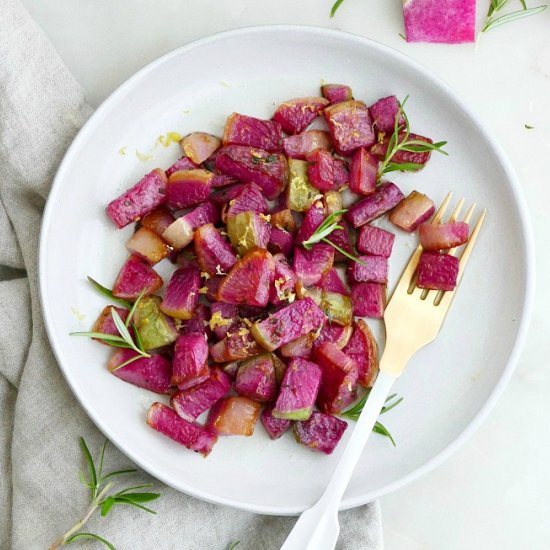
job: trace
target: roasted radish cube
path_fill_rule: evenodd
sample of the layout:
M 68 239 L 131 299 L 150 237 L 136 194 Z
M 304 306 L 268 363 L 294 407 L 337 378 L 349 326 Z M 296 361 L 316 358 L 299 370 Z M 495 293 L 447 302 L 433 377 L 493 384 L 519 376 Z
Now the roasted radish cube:
M 296 234 L 296 242 L 301 245 L 303 241 L 307 241 L 312 236 L 315 231 L 322 223 L 325 219 L 324 207 L 321 201 L 315 201 L 306 212 L 301 225 Z
M 347 423 L 339 418 L 316 411 L 315 410 L 307 421 L 296 422 L 293 427 L 295 436 L 298 442 L 308 446 L 310 449 L 327 454 L 331 454 L 340 440 L 347 427 Z
M 227 222 L 227 230 L 230 242 L 241 256 L 245 255 L 249 251 L 258 248 L 265 249 L 269 241 L 271 232 L 271 226 L 255 212 L 251 211 L 247 211 L 228 217 Z
M 350 325 L 346 326 L 342 326 L 328 322 L 323 327 L 314 342 L 313 347 L 316 348 L 324 342 L 331 342 L 339 349 L 343 349 L 348 343 L 353 333 L 353 327 Z
M 283 154 L 271 153 L 263 149 L 234 145 L 222 147 L 216 159 L 216 168 L 227 175 L 233 176 L 243 181 L 257 184 L 269 200 L 275 199 L 284 189 L 288 180 L 288 164 L 286 158 Z
M 155 169 L 146 175 L 136 184 L 116 199 L 110 202 L 106 209 L 107 214 L 118 228 L 122 228 L 130 223 L 138 220 L 157 207 L 166 202 L 166 195 L 167 179 L 163 170 L 159 169 Z
M 195 169 L 184 171 L 178 171 L 171 174 L 166 188 L 167 202 L 170 207 L 176 209 L 187 208 L 201 203 L 207 200 L 210 194 L 211 188 L 212 173 L 202 169 Z
M 207 428 L 220 435 L 237 435 L 250 436 L 253 434 L 256 423 L 261 410 L 260 404 L 246 397 L 240 396 L 225 397 L 219 401 L 211 408 L 206 425 Z
M 275 406 L 272 411 L 272 415 L 276 418 L 295 420 L 307 420 L 311 415 L 315 401 L 317 397 L 321 380 L 321 368 L 316 364 L 301 358 L 295 358 L 290 361 L 285 372 Z
M 418 164 L 417 169 L 422 169 L 431 156 L 431 151 L 408 151 L 401 149 L 391 157 L 391 162 L 395 164 L 406 163 Z M 390 137 L 386 136 L 383 140 L 376 143 L 369 149 L 371 153 L 381 161 L 385 158 L 389 144 Z M 412 140 L 423 141 L 429 143 L 434 143 L 430 138 L 412 133 L 410 133 L 407 139 Z M 398 138 L 401 143 L 405 137 L 405 133 L 400 133 Z
M 311 357 L 313 347 L 317 334 L 312 332 L 296 339 L 282 346 L 279 351 L 282 357 L 289 359 L 296 357 L 308 359 Z
M 279 123 L 284 131 L 289 134 L 297 134 L 303 131 L 329 103 L 326 99 L 319 97 L 304 97 L 290 100 L 280 104 L 274 114 L 273 119 Z
M 332 268 L 334 260 L 334 250 L 329 244 L 319 243 L 312 246 L 311 250 L 307 250 L 301 247 L 296 247 L 294 253 L 293 265 L 294 271 L 299 280 L 307 287 L 317 284 L 323 275 Z
M 272 255 L 266 250 L 258 249 L 248 253 L 240 260 L 236 263 L 221 284 L 218 293 L 218 300 L 234 304 L 245 304 L 264 307 L 268 304 L 270 288 L 274 278 L 275 268 L 274 261 Z
M 334 179 L 337 189 L 341 189 L 346 185 L 348 185 L 350 177 L 348 165 L 343 159 L 334 158 Z
M 144 227 L 152 231 L 162 237 L 163 233 L 174 221 L 174 216 L 166 207 L 160 206 L 147 214 L 140 220 L 140 227 Z
M 237 259 L 230 244 L 225 241 L 217 229 L 210 223 L 198 228 L 195 232 L 195 250 L 197 257 L 197 262 L 201 270 L 212 275 L 223 275 L 236 263 Z
M 162 347 L 172 343 L 176 340 L 178 333 L 173 320 L 167 316 L 160 310 L 161 298 L 157 296 L 143 297 L 138 304 L 132 318 L 132 322 L 139 334 L 140 339 L 145 350 L 154 349 Z
M 240 145 L 263 149 L 267 151 L 280 151 L 282 139 L 281 125 L 276 121 L 264 120 L 236 113 L 232 113 L 228 118 L 225 127 L 223 135 L 223 146 Z
M 309 163 L 308 170 L 308 178 L 312 185 L 321 191 L 327 191 L 336 190 L 337 187 L 334 181 L 334 160 L 330 152 L 322 149 L 318 149 L 307 155 L 307 159 Z
M 372 386 L 378 373 L 378 355 L 377 344 L 373 334 L 367 324 L 363 319 L 359 319 L 356 324 L 352 335 L 348 343 L 342 350 L 355 361 L 358 373 L 357 382 L 367 388 Z
M 337 153 L 346 156 L 352 154 L 358 147 L 369 147 L 375 143 L 375 136 L 372 127 L 372 123 L 367 106 L 362 102 L 352 100 L 335 104 L 328 107 L 324 110 L 324 116 L 329 128 L 330 133 Z
M 316 200 L 322 197 L 318 189 L 312 185 L 308 177 L 308 163 L 301 160 L 289 159 L 288 163 L 290 172 L 289 181 L 286 191 L 286 207 L 294 211 L 302 212 L 311 207 Z
M 252 335 L 258 344 L 268 351 L 272 351 L 293 340 L 310 332 L 317 330 L 324 324 L 326 317 L 323 312 L 311 298 L 304 298 L 306 299 L 296 301 L 272 314 L 265 319 L 254 323 L 251 328 Z
M 358 251 L 362 253 L 389 258 L 391 254 L 395 238 L 394 234 L 376 227 L 368 225 L 365 225 L 360 228 L 356 245 Z
M 403 10 L 406 38 L 407 42 L 429 42 L 453 44 L 475 41 L 475 20 L 476 4 L 474 0 L 452 0 L 441 3 L 435 3 L 425 0 L 408 0 L 403 3 Z
M 219 340 L 223 339 L 227 333 L 236 328 L 239 323 L 238 309 L 238 305 L 222 302 L 213 302 L 210 307 L 211 314 L 209 324 L 210 328 Z
M 348 221 L 356 228 L 372 221 L 393 208 L 400 203 L 404 196 L 397 186 L 389 181 L 378 186 L 376 192 L 366 197 L 349 208 L 345 216 Z
M 340 277 L 337 270 L 335 268 L 331 268 L 331 269 L 324 273 L 319 281 L 316 286 L 326 291 L 333 292 L 345 295 L 349 295 L 349 290 L 344 283 Z
M 277 384 L 274 365 L 271 354 L 262 354 L 245 361 L 240 364 L 233 390 L 238 394 L 247 397 L 261 403 L 270 402 L 274 400 L 277 394 Z
M 323 194 L 323 202 L 325 213 L 328 216 L 334 213 L 343 209 L 343 198 L 340 192 L 336 191 L 329 191 Z
M 288 257 L 291 254 L 294 247 L 294 236 L 289 232 L 274 226 L 271 231 L 267 248 L 271 253 L 276 254 L 281 253 Z
M 353 314 L 353 303 L 349 296 L 348 296 L 333 292 L 328 292 L 323 290 L 322 295 L 321 308 L 324 312 L 330 321 L 343 326 L 351 325 Z
M 337 103 L 346 102 L 352 100 L 353 98 L 352 90 L 349 86 L 341 84 L 326 84 L 321 86 L 321 90 L 322 96 L 328 100 L 331 105 Z
M 293 233 L 297 230 L 296 222 L 294 218 L 291 210 L 287 208 L 282 208 L 271 212 L 270 216 L 271 216 L 270 222 L 274 228 L 277 228 Z
M 176 392 L 171 398 L 170 403 L 173 408 L 179 416 L 189 421 L 194 421 L 201 414 L 208 409 L 227 394 L 231 387 L 231 382 L 229 376 L 225 372 L 218 368 L 213 368 L 209 378 L 200 384 L 185 390 Z
M 162 287 L 163 283 L 162 279 L 148 263 L 135 256 L 130 256 L 123 265 L 115 281 L 112 291 L 115 297 L 130 300 L 136 299 L 142 292 L 146 295 L 152 294 Z
M 208 323 L 210 316 L 210 309 L 204 304 L 198 303 L 192 318 L 182 323 L 181 334 L 186 334 L 197 333 L 203 335 L 205 334 L 210 335 Z
M 379 100 L 368 108 L 376 131 L 391 135 L 394 132 L 396 119 L 398 117 L 401 106 L 395 95 L 392 95 Z M 405 120 L 403 114 L 400 114 L 398 121 L 398 127 L 405 125 Z
M 378 172 L 378 160 L 364 148 L 361 147 L 355 151 L 352 158 L 349 177 L 349 187 L 352 192 L 363 195 L 369 195 L 376 192 Z
M 262 193 L 261 189 L 256 184 L 247 184 L 240 187 L 231 197 L 228 202 L 227 208 L 223 214 L 223 220 L 224 222 L 231 217 L 243 212 L 254 212 L 258 214 L 265 214 L 268 210 L 268 205 L 265 198 Z
M 191 450 L 198 452 L 206 456 L 210 453 L 217 440 L 217 436 L 210 431 L 194 423 L 189 422 L 179 416 L 169 407 L 160 403 L 153 403 L 150 407 L 147 414 L 147 423 L 154 429 Z
M 328 241 L 339 248 L 340 248 L 349 254 L 354 256 L 356 255 L 353 249 L 353 239 L 351 230 L 348 224 L 345 220 L 340 220 L 338 223 L 342 228 L 334 230 L 327 238 Z M 339 262 L 348 261 L 348 257 L 337 249 L 335 249 L 334 261 Z
M 192 334 L 180 335 L 176 341 L 172 366 L 172 384 L 178 386 L 180 390 L 184 390 L 202 383 L 210 377 L 210 370 L 207 363 L 208 355 L 208 345 L 204 336 L 193 332 Z
M 332 149 L 332 141 L 328 132 L 320 130 L 310 130 L 300 134 L 287 137 L 283 139 L 283 148 L 285 155 L 289 158 L 305 160 L 307 155 L 317 149 L 321 149 L 329 151 Z
M 215 190 L 211 195 L 210 199 L 214 204 L 220 208 L 226 206 L 229 201 L 236 197 L 247 184 L 241 183 L 237 183 L 219 190 Z
M 189 266 L 174 271 L 167 287 L 166 293 L 160 308 L 164 313 L 174 318 L 185 320 L 191 319 L 197 306 L 199 297 L 199 289 L 201 285 L 200 273 L 197 267 Z
M 463 222 L 455 222 L 444 224 L 422 224 L 419 228 L 419 232 L 420 242 L 424 250 L 429 251 L 445 250 L 459 246 L 467 242 L 469 234 L 469 227 L 467 223 Z
M 211 181 L 212 188 L 214 189 L 231 186 L 236 185 L 234 184 L 239 184 L 239 180 L 235 177 L 224 174 L 214 174 L 214 175 Z
M 399 203 L 391 212 L 389 218 L 392 223 L 398 227 L 408 232 L 412 232 L 431 217 L 435 211 L 435 206 L 432 200 L 425 195 L 414 190 L 410 195 Z
M 298 278 L 290 266 L 284 254 L 280 253 L 273 256 L 274 264 L 274 279 L 270 289 L 269 300 L 271 304 L 278 305 L 284 303 L 291 303 L 295 298 L 294 288 Z
M 221 145 L 221 140 L 217 137 L 207 133 L 201 132 L 194 132 L 184 137 L 180 142 L 180 146 L 184 155 L 193 161 L 197 165 L 202 163 L 210 157 Z
M 446 291 L 451 291 L 455 289 L 457 284 L 460 260 L 457 257 L 445 254 L 440 254 L 436 252 L 423 252 L 418 263 L 417 274 L 417 286 L 421 288 Z
M 196 169 L 200 167 L 192 161 L 192 160 L 185 156 L 179 159 L 173 164 L 165 171 L 167 178 L 173 173 L 177 171 L 186 170 Z
M 289 430 L 292 424 L 291 420 L 275 418 L 272 414 L 272 407 L 265 407 L 261 413 L 260 418 L 261 422 L 269 436 L 273 440 L 280 438 L 285 432 Z
M 356 316 L 374 318 L 383 318 L 384 311 L 386 303 L 386 289 L 385 285 L 376 283 L 357 283 L 352 286 L 351 297 L 353 304 L 353 314 Z
M 231 361 L 233 362 L 226 363 L 223 365 L 221 365 L 222 370 L 233 380 L 236 378 L 238 370 L 242 361 Z
M 134 350 L 128 349 L 119 349 L 113 354 L 108 363 L 108 370 L 117 377 L 124 381 L 156 393 L 163 394 L 167 394 L 171 392 L 171 384 L 172 366 L 170 361 L 161 355 L 151 355 L 151 357 L 142 357 L 136 359 L 124 366 L 120 366 L 138 355 Z
M 208 277 L 203 288 L 199 291 L 204 294 L 205 298 L 210 302 L 216 302 L 219 288 L 224 279 L 224 276 L 217 275 Z
M 357 394 L 356 387 L 358 373 L 357 372 L 357 367 L 353 359 L 340 350 L 336 345 L 330 342 L 324 342 L 315 349 L 314 354 L 314 359 L 316 363 L 320 367 L 322 372 L 321 383 L 317 399 L 317 404 L 320 410 L 328 414 L 339 414 L 356 399 Z
M 139 257 L 152 265 L 156 264 L 167 256 L 169 252 L 169 248 L 166 244 L 156 233 L 145 227 L 141 227 L 135 232 L 127 243 L 127 248 L 131 254 Z
M 388 262 L 387 258 L 380 256 L 373 256 L 363 255 L 358 258 L 362 263 L 351 261 L 348 269 L 348 273 L 350 280 L 357 283 L 362 282 L 370 282 L 382 284 L 386 284 L 388 280 Z
M 193 210 L 173 221 L 163 232 L 162 236 L 174 249 L 181 250 L 191 243 L 194 237 L 195 230 L 205 224 L 215 224 L 219 219 L 219 213 L 217 208 L 214 203 L 208 201 L 199 205 Z
M 104 334 L 119 336 L 120 334 L 114 322 L 111 309 L 115 309 L 123 321 L 125 321 L 129 313 L 127 309 L 121 308 L 113 305 L 109 305 L 104 308 L 93 326 L 92 331 Z M 103 344 L 108 345 L 108 343 L 98 339 L 93 339 Z
M 244 326 L 237 326 L 228 333 L 224 339 L 210 347 L 210 355 L 215 363 L 223 363 L 240 360 L 243 360 L 261 353 L 261 349 L 253 338 L 249 329 Z

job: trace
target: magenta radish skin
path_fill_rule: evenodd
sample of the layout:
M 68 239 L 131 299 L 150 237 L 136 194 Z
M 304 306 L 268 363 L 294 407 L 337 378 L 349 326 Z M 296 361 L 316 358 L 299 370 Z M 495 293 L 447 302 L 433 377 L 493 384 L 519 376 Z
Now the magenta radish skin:
M 418 263 L 417 274 L 417 286 L 421 288 L 446 291 L 451 291 L 455 289 L 457 284 L 460 262 L 458 258 L 454 256 L 435 252 L 423 252 Z
M 180 142 L 180 146 L 184 155 L 189 158 L 193 162 L 198 165 L 207 160 L 221 145 L 221 140 L 217 137 L 207 133 L 201 132 L 194 132 L 184 137 Z
M 376 283 L 357 283 L 352 286 L 351 297 L 353 304 L 353 314 L 360 317 L 379 318 L 383 318 L 386 302 L 386 289 L 385 285 Z
M 92 331 L 95 332 L 117 336 L 121 336 L 113 319 L 111 310 L 114 308 L 119 315 L 123 322 L 125 322 L 129 312 L 127 309 L 119 307 L 113 305 L 109 305 L 104 308 L 93 326 Z M 106 345 L 110 345 L 109 344 L 98 339 L 94 338 L 94 340 Z
M 292 421 L 291 420 L 275 418 L 272 414 L 272 407 L 265 407 L 260 414 L 260 420 L 268 435 L 273 440 L 279 439 L 283 434 L 289 430 L 292 425 Z
M 343 159 L 334 158 L 334 165 L 333 169 L 334 173 L 334 180 L 336 188 L 340 189 L 349 183 L 350 177 L 348 165 Z
M 321 452 L 325 454 L 331 454 L 335 449 L 347 427 L 347 423 L 339 418 L 316 411 L 315 410 L 307 421 L 300 421 L 295 423 L 293 429 L 297 441 L 307 446 L 314 451 Z
M 322 372 L 321 383 L 317 399 L 317 405 L 322 412 L 329 414 L 339 414 L 356 399 L 357 395 L 356 387 L 358 374 L 356 365 L 353 359 L 340 350 L 336 345 L 330 342 L 323 342 L 314 350 L 314 359 L 316 363 L 320 367 Z
M 172 395 L 170 402 L 171 406 L 179 416 L 191 422 L 195 420 L 199 416 L 227 394 L 231 387 L 231 381 L 229 376 L 225 372 L 218 368 L 213 368 L 209 378 L 200 384 L 186 390 L 179 391 Z
M 303 241 L 307 241 L 321 224 L 325 218 L 325 214 L 323 205 L 321 201 L 315 201 L 308 209 L 305 214 L 303 221 L 296 234 L 296 238 L 295 239 L 297 244 L 301 245 Z
M 197 333 L 197 334 L 210 336 L 209 326 L 207 326 L 210 315 L 210 309 L 204 304 L 198 302 L 192 318 L 184 322 L 180 331 L 180 334 L 188 334 Z
M 337 186 L 334 182 L 334 160 L 330 152 L 322 149 L 318 149 L 307 155 L 307 159 L 309 163 L 308 168 L 308 177 L 311 184 L 322 192 L 327 191 L 336 190 Z
M 403 10 L 406 38 L 407 42 L 425 42 L 455 44 L 475 41 L 475 0 L 450 0 L 443 3 L 433 3 L 426 0 L 408 0 L 403 3 Z
M 361 253 L 389 258 L 391 254 L 395 238 L 394 234 L 376 227 L 368 225 L 365 225 L 360 228 L 356 244 L 357 250 Z
M 232 145 L 222 148 L 216 158 L 216 168 L 223 173 L 237 178 L 242 181 L 255 183 L 261 188 L 267 199 L 273 200 L 283 191 L 288 181 L 289 170 L 286 157 L 278 153 L 271 153 L 263 149 Z
M 413 232 L 422 224 L 426 221 L 431 218 L 435 211 L 435 206 L 433 201 L 425 195 L 414 190 L 410 195 L 400 202 L 393 210 L 390 214 L 389 218 L 392 223 L 407 232 Z
M 206 428 L 220 435 L 236 435 L 249 436 L 253 435 L 254 429 L 261 410 L 260 404 L 246 397 L 240 396 L 226 397 L 217 402 L 210 410 L 206 424 Z
M 350 228 L 346 220 L 342 219 L 338 224 L 343 228 L 334 230 L 326 239 L 332 243 L 350 254 L 354 256 L 356 255 L 353 249 L 352 238 Z M 334 261 L 337 262 L 348 261 L 348 258 L 338 250 L 334 249 Z
M 179 159 L 173 164 L 165 171 L 167 177 L 168 177 L 175 172 L 196 169 L 201 168 L 186 156 L 184 156 Z
M 390 182 L 387 182 L 380 185 L 375 193 L 366 197 L 348 209 L 344 217 L 356 228 L 372 221 L 399 204 L 404 198 L 403 194 L 396 185 Z
M 199 289 L 201 285 L 200 274 L 198 268 L 191 266 L 176 270 L 173 274 L 167 287 L 165 295 L 160 307 L 163 312 L 171 317 L 183 320 L 188 320 L 192 318 L 198 303 L 199 295 Z
M 327 244 L 319 243 L 312 246 L 311 250 L 307 250 L 301 247 L 295 247 L 294 254 L 293 269 L 298 279 L 307 287 L 315 285 L 320 281 L 322 276 L 332 268 L 334 261 L 334 248 Z
M 325 342 L 329 342 L 335 345 L 339 349 L 343 349 L 348 343 L 353 333 L 353 327 L 350 325 L 346 326 L 342 326 L 332 323 L 327 322 L 323 327 L 318 336 L 313 343 L 313 348 L 315 349 Z
M 293 270 L 288 263 L 286 256 L 282 252 L 273 256 L 274 264 L 274 278 L 270 289 L 269 298 L 269 302 L 274 305 L 284 304 L 292 302 L 295 298 L 294 289 L 298 279 Z
M 395 127 L 395 122 L 400 110 L 400 103 L 394 94 L 380 99 L 368 108 L 374 125 L 377 131 L 382 133 L 391 135 L 394 131 Z M 398 120 L 398 127 L 405 125 L 405 119 L 401 113 Z
M 231 197 L 228 202 L 227 208 L 224 213 L 223 217 L 225 222 L 230 217 L 243 212 L 251 211 L 260 214 L 266 214 L 268 211 L 268 204 L 260 188 L 254 184 L 247 184 L 240 187 Z
M 155 169 L 146 175 L 138 182 L 119 197 L 110 202 L 106 209 L 106 213 L 113 222 L 119 229 L 124 227 L 130 223 L 138 220 L 157 207 L 166 202 L 166 195 L 167 179 L 165 173 L 160 169 Z
M 324 116 L 326 121 L 337 153 L 344 156 L 348 156 L 360 147 L 369 147 L 375 143 L 375 137 L 369 112 L 367 106 L 362 102 L 353 100 L 334 104 L 324 109 Z
M 353 155 L 350 168 L 349 179 L 349 187 L 352 192 L 363 195 L 369 195 L 375 192 L 377 187 L 378 167 L 378 160 L 364 148 L 358 148 Z
M 167 204 L 174 209 L 179 209 L 191 207 L 201 203 L 207 200 L 211 191 L 211 182 L 213 175 L 212 173 L 202 169 L 193 169 L 195 170 L 179 171 L 175 172 L 170 175 L 166 189 L 166 194 Z
M 307 155 L 318 149 L 329 151 L 332 149 L 332 141 L 328 132 L 321 130 L 310 130 L 299 134 L 290 136 L 283 139 L 283 150 L 285 155 L 289 158 L 301 160 L 305 160 Z
M 362 255 L 357 258 L 364 263 L 350 262 L 348 269 L 348 275 L 351 281 L 356 283 L 365 282 L 369 282 L 382 284 L 386 284 L 388 280 L 388 259 L 381 256 L 374 256 Z
M 108 362 L 108 370 L 114 375 L 124 381 L 159 394 L 169 394 L 172 389 L 171 379 L 172 371 L 172 366 L 170 361 L 161 355 L 152 355 L 149 358 L 145 357 L 137 359 L 125 366 L 117 369 L 117 367 L 132 358 L 138 355 L 134 350 L 128 349 L 117 349 Z
M 220 340 L 224 338 L 228 332 L 232 331 L 239 324 L 238 305 L 221 302 L 213 302 L 210 306 L 211 317 L 210 318 L 210 327 L 213 331 L 216 337 Z
M 301 358 L 294 358 L 289 362 L 282 381 L 280 391 L 275 406 L 272 411 L 272 415 L 276 418 L 295 420 L 306 420 L 311 416 L 314 404 L 317 397 L 321 380 L 321 368 L 316 364 Z
M 131 237 L 126 246 L 130 254 L 137 256 L 144 260 L 151 265 L 158 263 L 168 255 L 169 249 L 166 243 L 153 231 L 145 227 L 140 227 Z
M 210 347 L 210 355 L 214 362 L 219 363 L 223 363 L 240 360 L 243 360 L 261 353 L 261 349 L 253 338 L 250 330 L 243 325 L 236 327 L 229 332 L 224 339 Z
M 152 294 L 162 287 L 163 283 L 162 279 L 149 264 L 134 256 L 130 256 L 123 265 L 116 279 L 112 289 L 113 295 L 116 297 L 129 300 L 134 300 L 143 292 L 145 296 Z
M 327 84 L 321 86 L 321 92 L 322 96 L 328 100 L 331 105 L 337 103 L 349 101 L 353 99 L 352 89 L 349 86 L 340 84 Z
M 195 233 L 195 250 L 197 257 L 197 262 L 201 270 L 212 275 L 227 273 L 235 264 L 237 260 L 236 256 L 230 244 L 224 239 L 216 228 L 210 223 L 198 228 Z
M 429 251 L 445 250 L 459 246 L 467 242 L 469 235 L 469 227 L 467 223 L 463 222 L 455 222 L 444 224 L 422 224 L 419 228 L 419 232 L 420 242 L 424 250 Z
M 208 456 L 217 440 L 217 436 L 209 430 L 205 429 L 197 424 L 189 422 L 178 416 L 176 412 L 169 407 L 160 403 L 153 403 L 150 407 L 147 414 L 147 423 L 154 429 L 191 450 L 200 453 L 205 456 Z
M 345 295 L 349 295 L 350 291 L 349 290 L 340 277 L 337 270 L 334 268 L 332 268 L 325 273 L 324 273 L 319 281 L 316 286 L 326 291 Z
M 223 174 L 214 174 L 213 179 L 212 177 L 211 183 L 212 189 L 222 188 L 234 185 L 239 184 L 239 180 L 237 178 Z
M 376 340 L 372 332 L 367 324 L 363 319 L 359 319 L 354 327 L 353 332 L 347 344 L 342 350 L 354 360 L 357 367 L 357 374 L 358 372 L 357 382 L 367 388 L 372 387 L 378 373 L 378 352 Z
M 324 313 L 311 298 L 306 298 L 302 300 L 298 300 L 274 313 L 269 315 L 266 319 L 257 322 L 252 325 L 251 330 L 252 335 L 258 344 L 268 351 L 272 351 L 293 340 L 310 332 L 317 330 L 324 324 L 326 317 Z
M 272 358 L 270 354 L 263 354 L 243 362 L 239 367 L 234 385 L 234 389 L 237 394 L 247 397 L 260 403 L 264 403 L 273 401 L 277 394 L 277 385 L 274 366 Z
M 185 335 L 180 335 L 176 341 L 172 366 L 173 371 L 171 380 L 173 385 L 177 385 L 180 391 L 198 385 L 210 377 L 210 370 L 207 363 L 208 353 L 208 345 L 204 336 L 196 333 L 192 333 Z
M 272 227 L 267 247 L 270 252 L 274 254 L 281 253 L 288 257 L 291 254 L 294 247 L 294 236 L 289 232 L 283 229 L 276 227 Z
M 247 146 L 266 150 L 272 152 L 277 152 L 281 150 L 282 138 L 282 134 L 281 125 L 276 121 L 264 120 L 236 113 L 232 113 L 228 118 L 225 127 L 223 135 L 223 146 L 236 145 Z
M 245 304 L 253 306 L 260 306 L 265 307 L 269 300 L 270 288 L 274 278 L 275 268 L 273 257 L 267 250 L 258 249 L 247 253 L 243 258 L 236 263 L 221 284 L 218 293 L 218 300 L 233 304 Z
M 273 120 L 277 121 L 285 132 L 289 134 L 297 134 L 303 131 L 329 103 L 325 98 L 317 97 L 307 97 L 289 100 L 279 105 L 273 116 Z

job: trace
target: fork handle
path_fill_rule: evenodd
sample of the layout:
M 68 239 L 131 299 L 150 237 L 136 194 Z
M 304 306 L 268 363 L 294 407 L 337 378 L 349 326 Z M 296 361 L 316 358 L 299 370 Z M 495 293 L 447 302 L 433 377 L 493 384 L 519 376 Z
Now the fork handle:
M 338 515 L 338 510 L 340 502 L 365 445 L 370 435 L 395 379 L 391 374 L 379 372 L 366 404 L 356 424 L 328 485 L 322 496 L 313 507 L 303 513 L 300 517 L 280 550 L 333 550 L 339 534 Z

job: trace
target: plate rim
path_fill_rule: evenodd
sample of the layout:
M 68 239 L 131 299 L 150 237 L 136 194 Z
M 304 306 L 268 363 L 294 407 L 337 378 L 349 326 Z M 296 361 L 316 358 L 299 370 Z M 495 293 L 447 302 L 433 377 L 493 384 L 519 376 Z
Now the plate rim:
M 105 99 L 83 125 L 69 146 L 60 163 L 50 189 L 42 217 L 38 255 L 40 306 L 46 332 L 57 363 L 72 393 L 93 423 L 122 453 L 155 478 L 176 490 L 210 503 L 229 506 L 246 511 L 270 515 L 298 515 L 306 509 L 300 506 L 281 506 L 249 504 L 223 497 L 184 484 L 179 484 L 144 465 L 131 449 L 114 441 L 110 436 L 110 429 L 96 418 L 85 398 L 76 391 L 69 369 L 63 368 L 61 345 L 56 336 L 51 315 L 46 306 L 49 302 L 46 279 L 46 256 L 49 243 L 47 237 L 55 206 L 55 199 L 67 168 L 80 145 L 94 129 L 96 122 L 115 100 L 138 80 L 173 57 L 177 57 L 184 52 L 229 38 L 252 34 L 260 34 L 273 31 L 323 35 L 354 42 L 359 46 L 380 51 L 408 65 L 438 87 L 451 98 L 469 119 L 494 153 L 508 180 L 521 224 L 522 232 L 521 238 L 525 251 L 524 274 L 525 278 L 519 322 L 514 344 L 500 376 L 487 399 L 476 414 L 452 442 L 430 459 L 410 473 L 383 487 L 354 498 L 344 497 L 340 506 L 341 510 L 353 508 L 370 502 L 412 482 L 441 464 L 466 442 L 485 420 L 506 387 L 516 367 L 525 343 L 534 305 L 535 285 L 535 252 L 533 232 L 529 212 L 519 179 L 511 162 L 497 139 L 491 135 L 479 118 L 445 81 L 410 56 L 385 44 L 354 33 L 314 26 L 273 24 L 243 27 L 217 33 L 192 41 L 161 56 L 144 66 L 126 80 Z

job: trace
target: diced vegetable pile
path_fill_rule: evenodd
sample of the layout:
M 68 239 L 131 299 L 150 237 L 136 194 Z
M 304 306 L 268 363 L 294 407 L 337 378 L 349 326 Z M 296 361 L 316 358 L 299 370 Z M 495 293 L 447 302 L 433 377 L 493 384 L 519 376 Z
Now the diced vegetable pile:
M 130 253 L 112 286 L 112 292 L 91 281 L 118 304 L 104 309 L 89 336 L 115 348 L 107 367 L 117 378 L 171 398 L 168 404 L 153 402 L 147 416 L 148 425 L 190 449 L 207 456 L 220 435 L 251 435 L 259 418 L 269 437 L 275 440 L 292 428 L 298 442 L 330 455 L 348 425 L 338 417 L 358 398 L 358 387 L 371 388 L 378 371 L 377 342 L 363 317 L 379 319 L 384 315 L 389 260 L 395 235 L 370 223 L 387 213 L 394 226 L 408 233 L 418 230 L 424 249 L 418 272 L 419 287 L 451 291 L 457 285 L 458 261 L 444 252 L 468 240 L 468 225 L 461 223 L 426 225 L 435 210 L 433 200 L 415 190 L 406 198 L 396 185 L 381 178 L 392 170 L 417 171 L 426 165 L 432 151 L 442 152 L 443 143 L 412 133 L 403 106 L 394 95 L 379 100 L 370 106 L 353 98 L 349 86 L 329 83 L 321 88 L 322 97 L 295 98 L 279 105 L 270 121 L 234 112 L 228 118 L 221 138 L 197 131 L 181 139 L 182 157 L 166 170 L 156 168 L 107 206 L 107 214 L 118 229 L 135 223 L 135 231 L 126 245 Z M 164 281 L 153 267 L 163 260 L 176 266 L 169 280 Z M 196 420 L 209 410 L 205 424 Z

